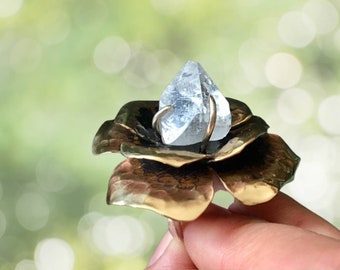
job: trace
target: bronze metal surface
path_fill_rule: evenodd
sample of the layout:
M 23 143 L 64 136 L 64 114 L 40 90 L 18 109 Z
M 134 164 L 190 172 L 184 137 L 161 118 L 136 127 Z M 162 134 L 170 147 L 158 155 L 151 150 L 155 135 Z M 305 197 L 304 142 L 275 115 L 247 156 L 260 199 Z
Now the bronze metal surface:
M 186 221 L 195 219 L 204 211 L 211 201 L 214 193 L 212 178 L 216 177 L 210 168 L 203 166 L 186 166 L 179 169 L 157 162 L 139 159 L 127 159 L 117 166 L 109 182 L 107 198 L 108 204 L 126 205 L 143 208 L 150 209 L 160 214 L 173 219 Z
M 252 205 L 265 202 L 274 197 L 280 188 L 285 184 L 293 180 L 296 169 L 299 163 L 300 159 L 278 135 L 272 134 L 265 134 L 257 139 L 239 154 L 233 157 L 210 165 L 217 173 L 222 183 L 231 194 L 245 204 Z

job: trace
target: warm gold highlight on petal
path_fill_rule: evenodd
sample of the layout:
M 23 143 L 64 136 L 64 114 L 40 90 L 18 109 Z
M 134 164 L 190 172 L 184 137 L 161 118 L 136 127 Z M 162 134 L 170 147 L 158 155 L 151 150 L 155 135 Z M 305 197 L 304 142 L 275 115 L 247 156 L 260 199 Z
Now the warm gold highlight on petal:
M 127 205 L 152 210 L 160 214 L 173 219 L 186 221 L 195 219 L 204 211 L 211 201 L 214 193 L 212 179 L 217 176 L 210 168 L 196 164 L 193 166 L 184 166 L 179 169 L 156 162 L 147 160 L 135 159 L 128 159 L 117 166 L 110 180 L 107 198 L 108 204 Z
M 211 166 L 218 174 L 222 183 L 229 192 L 245 204 L 252 205 L 264 202 L 270 200 L 278 191 L 282 186 L 294 178 L 294 174 L 300 160 L 298 156 L 294 154 L 285 142 L 279 136 L 272 134 L 265 134 L 244 149 L 240 154 L 233 157 L 217 163 L 212 163 Z

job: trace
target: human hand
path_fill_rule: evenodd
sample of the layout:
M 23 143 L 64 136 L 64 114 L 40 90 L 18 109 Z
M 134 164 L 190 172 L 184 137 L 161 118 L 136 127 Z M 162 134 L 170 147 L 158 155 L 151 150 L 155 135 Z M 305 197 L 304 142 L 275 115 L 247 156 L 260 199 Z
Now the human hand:
M 266 203 L 254 206 L 246 206 L 236 201 L 227 209 L 211 204 L 205 212 L 196 220 L 189 222 L 180 222 L 170 221 L 169 230 L 164 236 L 149 263 L 147 270 L 164 269 L 291 269 L 340 269 L 340 231 L 332 225 L 301 205 L 285 194 L 279 193 L 276 197 Z

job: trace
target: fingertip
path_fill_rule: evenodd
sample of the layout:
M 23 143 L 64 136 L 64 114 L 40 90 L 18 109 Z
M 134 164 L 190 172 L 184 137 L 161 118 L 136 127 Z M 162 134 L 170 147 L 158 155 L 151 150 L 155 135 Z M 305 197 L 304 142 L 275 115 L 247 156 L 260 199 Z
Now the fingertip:
M 172 239 L 174 238 L 172 236 L 168 231 L 163 237 L 156 249 L 151 257 L 147 266 L 148 267 L 152 265 L 160 258 L 166 249 L 169 245 Z M 146 268 L 148 269 L 150 268 Z
M 255 221 L 241 215 L 234 214 L 224 208 L 212 204 L 208 208 L 199 218 L 193 221 L 184 223 L 183 226 L 184 244 L 192 260 L 199 269 L 227 269 L 232 269 L 232 257 L 229 257 L 229 254 L 236 253 L 234 249 L 228 247 L 233 247 L 232 240 L 244 226 Z M 225 262 L 226 258 L 231 260 L 229 262 Z
M 171 237 L 171 239 L 167 246 L 160 255 L 158 254 L 150 260 L 150 262 L 145 270 L 173 269 L 178 269 L 197 270 L 196 266 L 193 264 L 185 248 L 183 243 L 180 239 Z

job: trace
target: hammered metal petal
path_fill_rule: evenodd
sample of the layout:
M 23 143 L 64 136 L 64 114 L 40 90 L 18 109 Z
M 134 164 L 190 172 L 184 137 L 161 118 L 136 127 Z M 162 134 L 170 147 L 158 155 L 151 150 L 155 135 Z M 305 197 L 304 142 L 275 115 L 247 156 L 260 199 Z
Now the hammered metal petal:
M 130 129 L 135 129 L 136 126 L 141 125 L 146 128 L 152 128 L 152 118 L 154 114 L 158 111 L 158 101 L 131 101 L 123 106 L 119 111 L 115 119 L 115 122 L 126 126 L 132 128 Z
M 207 208 L 213 197 L 214 192 L 212 179 L 217 176 L 212 169 L 202 166 L 196 163 L 195 165 L 184 166 L 179 169 L 156 162 L 148 160 L 136 159 L 128 159 L 117 166 L 109 182 L 109 187 L 107 197 L 108 204 L 127 205 L 140 208 L 149 209 L 167 217 L 177 220 L 188 221 L 196 218 Z
M 244 103 L 238 100 L 234 99 L 227 97 L 229 98 L 225 98 L 228 100 L 232 117 L 232 127 L 236 127 L 241 124 L 242 124 L 248 120 L 252 115 L 252 113 L 249 107 Z
M 192 163 L 196 161 L 205 159 L 208 156 L 205 154 L 197 153 L 189 151 L 181 150 L 175 150 L 163 148 L 149 147 L 141 147 L 131 144 L 121 144 L 121 152 L 125 157 L 130 158 L 146 159 L 151 160 L 157 161 L 177 168 L 182 166 L 188 164 Z
M 152 130 L 151 123 L 153 115 L 157 112 L 158 106 L 158 102 L 154 101 L 133 101 L 124 105 L 119 111 L 115 119 L 104 122 L 95 135 L 92 146 L 92 150 L 94 154 L 98 154 L 109 151 L 114 152 L 120 151 L 120 145 L 123 143 L 131 143 L 135 145 L 142 145 L 146 146 L 150 145 L 157 145 L 160 141 L 156 134 L 156 132 Z
M 267 201 L 274 197 L 280 188 L 285 184 L 293 180 L 295 172 L 299 163 L 300 159 L 278 135 L 270 134 L 265 134 L 248 146 L 239 154 L 233 157 L 217 163 L 211 163 L 211 167 L 216 171 L 219 176 L 222 183 L 229 192 L 236 198 L 246 205 L 252 205 L 262 203 Z
M 219 142 L 213 142 L 209 144 L 211 154 L 198 153 L 199 145 L 193 145 L 187 148 L 192 151 L 184 150 L 180 150 L 173 147 L 169 148 L 159 147 L 147 147 L 130 144 L 121 144 L 121 153 L 128 158 L 132 158 L 147 159 L 156 161 L 176 167 L 180 167 L 184 165 L 192 163 L 196 161 L 205 159 L 212 162 L 216 162 L 233 156 L 241 152 L 245 147 L 251 143 L 257 138 L 267 132 L 268 126 L 260 117 L 252 116 L 247 121 L 246 125 L 239 125 L 231 130 L 226 139 Z M 214 154 L 215 151 L 224 144 L 224 146 Z M 227 141 L 226 145 L 222 142 Z
M 229 158 L 240 153 L 244 148 L 255 140 L 260 136 L 266 133 L 269 127 L 266 123 L 262 118 L 255 116 L 251 116 L 246 123 L 246 124 L 238 126 L 230 131 L 227 137 L 229 139 L 225 145 L 213 155 L 213 157 L 211 161 L 216 162 Z
M 122 143 L 133 143 L 136 145 L 140 145 L 140 139 L 135 132 L 129 128 L 121 125 L 114 122 L 114 120 L 110 120 L 103 123 L 96 134 L 93 141 L 92 148 L 92 152 L 95 154 L 99 154 L 107 151 L 116 152 L 120 152 L 120 147 Z

